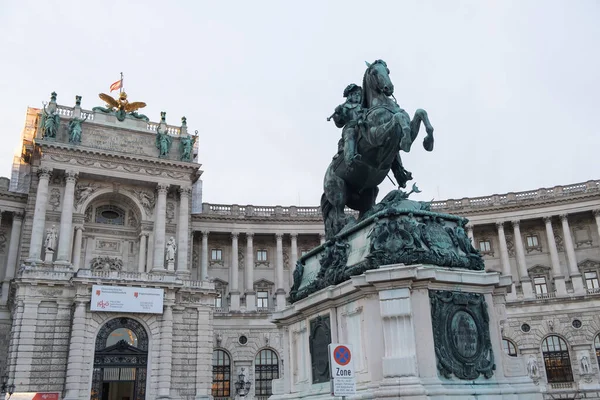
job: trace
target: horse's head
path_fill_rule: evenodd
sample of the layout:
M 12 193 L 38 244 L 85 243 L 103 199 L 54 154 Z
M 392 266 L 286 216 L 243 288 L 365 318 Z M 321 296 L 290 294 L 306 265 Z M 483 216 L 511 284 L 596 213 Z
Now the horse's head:
M 363 83 L 363 90 L 373 90 L 378 94 L 382 93 L 386 96 L 391 96 L 394 91 L 394 87 L 389 76 L 390 72 L 384 60 L 377 60 L 371 64 L 367 63 L 368 68 L 365 73 Z

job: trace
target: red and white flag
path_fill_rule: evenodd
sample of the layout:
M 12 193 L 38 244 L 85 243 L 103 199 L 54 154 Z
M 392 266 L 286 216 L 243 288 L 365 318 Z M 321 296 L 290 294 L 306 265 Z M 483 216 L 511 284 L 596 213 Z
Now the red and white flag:
M 119 80 L 110 85 L 110 92 L 120 89 L 122 86 L 122 79 Z

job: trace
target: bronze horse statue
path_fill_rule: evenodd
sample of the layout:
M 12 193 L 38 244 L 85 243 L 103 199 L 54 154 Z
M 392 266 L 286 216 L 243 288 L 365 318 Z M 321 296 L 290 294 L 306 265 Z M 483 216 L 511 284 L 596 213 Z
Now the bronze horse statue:
M 327 168 L 324 179 L 324 192 L 321 198 L 321 208 L 324 218 L 326 238 L 331 239 L 346 226 L 356 222 L 354 218 L 345 214 L 344 209 L 348 207 L 359 212 L 359 219 L 375 205 L 379 185 L 391 171 L 396 179 L 398 186 L 404 188 L 407 181 L 412 179 L 412 174 L 403 168 L 399 151 L 408 152 L 419 132 L 421 121 L 425 126 L 427 135 L 424 139 L 423 145 L 426 151 L 433 151 L 433 128 L 430 123 L 426 111 L 418 109 L 411 121 L 407 112 L 400 108 L 393 97 L 394 87 L 389 76 L 390 71 L 384 61 L 377 60 L 371 64 L 367 63 L 368 67 L 363 78 L 363 87 L 362 108 L 364 112 L 363 118 L 356 126 L 358 133 L 356 140 L 356 156 L 349 164 L 346 157 L 335 157 Z

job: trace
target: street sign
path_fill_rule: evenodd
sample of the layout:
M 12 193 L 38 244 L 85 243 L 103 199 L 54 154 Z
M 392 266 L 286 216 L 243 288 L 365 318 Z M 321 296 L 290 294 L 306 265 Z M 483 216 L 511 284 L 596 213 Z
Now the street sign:
M 351 346 L 346 344 L 329 344 L 329 351 L 331 371 L 331 394 L 335 396 L 341 396 L 352 395 L 356 393 L 356 386 L 353 363 Z

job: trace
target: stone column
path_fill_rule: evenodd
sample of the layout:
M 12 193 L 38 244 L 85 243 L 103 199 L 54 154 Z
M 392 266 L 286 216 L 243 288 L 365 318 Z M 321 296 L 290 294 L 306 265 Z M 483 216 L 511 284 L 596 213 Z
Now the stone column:
M 600 238 L 600 209 L 595 209 L 597 210 L 593 210 L 593 214 L 595 218 L 596 225 L 597 225 L 598 234 L 599 240 Z
M 246 255 L 246 269 L 245 274 L 246 282 L 245 286 L 246 298 L 246 307 L 247 311 L 256 311 L 256 295 L 254 289 L 254 260 L 253 237 L 253 232 L 247 232 L 246 235 L 247 240 Z
M 322 233 L 320 235 L 319 233 L 320 243 L 321 245 L 325 243 L 326 239 L 325 240 L 325 235 L 326 234 Z
M 42 245 L 44 238 L 46 210 L 48 199 L 48 185 L 52 170 L 51 168 L 41 167 L 38 170 L 39 181 L 36 196 L 35 208 L 34 213 L 29 252 L 29 256 L 26 262 L 35 263 L 42 263 L 41 254 Z
M 148 234 L 147 232 L 143 232 L 138 236 L 140 237 L 140 241 L 138 259 L 138 272 L 142 273 L 145 272 L 146 260 L 147 244 Z
M 85 316 L 86 312 L 86 303 L 82 300 L 77 299 L 75 303 L 75 308 L 72 325 L 67 366 L 65 390 L 66 389 L 65 400 L 75 400 L 80 398 L 79 396 L 81 377 L 81 373 L 84 368 L 84 363 L 86 320 Z
M 568 216 L 564 214 L 560 216 L 562 224 L 564 238 L 565 250 L 566 252 L 570 276 L 573 287 L 574 293 L 579 294 L 585 293 L 585 288 L 583 284 L 583 280 L 577 264 L 572 237 L 568 221 Z
M 2 285 L 2 294 L 0 300 L 0 304 L 6 304 L 8 298 L 10 282 L 15 276 L 16 266 L 18 259 L 21 231 L 24 214 L 21 212 L 15 212 L 13 215 L 13 220 L 11 230 L 9 250 L 7 258 L 7 262 Z
M 206 361 L 212 359 L 213 345 L 213 326 L 212 322 L 211 311 L 203 307 L 198 307 L 197 335 L 198 341 L 196 349 L 197 356 L 196 363 L 196 394 L 194 400 L 205 400 L 212 399 L 211 395 L 212 369 L 211 365 Z
M 201 280 L 207 280 L 208 276 L 208 239 L 209 231 L 202 231 L 202 237 L 201 260 L 201 276 L 198 278 Z
M 283 310 L 285 307 L 285 291 L 284 287 L 283 266 L 283 247 L 282 240 L 283 234 L 279 233 L 276 233 L 276 261 L 277 283 L 277 289 L 276 293 L 277 303 L 277 310 Z
M 165 237 L 166 215 L 166 198 L 169 185 L 165 184 L 158 184 L 157 187 L 158 191 L 158 195 L 156 203 L 154 230 L 154 244 L 153 265 L 153 269 L 161 271 L 165 271 Z
M 291 253 L 289 271 L 290 269 L 290 275 L 289 279 L 290 283 L 290 289 L 293 285 L 293 271 L 295 270 L 298 257 L 297 238 L 298 234 L 294 232 L 290 234 L 291 240 Z
M 525 258 L 525 254 L 520 228 L 520 221 L 516 220 L 512 222 L 514 234 L 514 239 L 516 254 L 518 270 L 523 291 L 524 298 L 533 298 L 533 289 L 531 281 L 529 277 Z
M 72 239 L 73 235 L 72 231 L 73 209 L 75 184 L 77 177 L 77 173 L 73 171 L 65 171 L 65 180 L 66 182 L 62 205 L 61 214 L 59 236 L 57 256 L 57 263 L 60 264 L 67 265 L 71 262 L 70 258 L 72 247 Z
M 230 285 L 229 284 L 230 304 L 230 310 L 237 311 L 240 307 L 239 277 L 239 270 L 238 247 L 238 240 L 239 232 L 232 232 L 231 235 L 232 242 L 231 251 Z
M 502 275 L 512 277 L 512 273 L 509 258 L 503 222 L 497 222 L 496 225 L 498 233 L 500 249 L 500 258 L 502 271 Z M 512 279 L 511 292 L 507 294 L 508 299 L 512 300 L 516 298 L 516 290 L 514 282 L 516 280 Z
M 471 225 L 467 225 L 466 227 L 467 231 L 467 235 L 471 241 L 471 242 L 474 247 L 479 247 L 475 245 L 474 232 L 474 227 Z
M 158 369 L 158 399 L 171 399 L 170 395 L 172 368 L 173 324 L 172 305 L 170 299 L 169 302 L 165 303 L 161 326 L 160 337 L 160 355 Z
M 84 230 L 83 226 L 77 225 L 79 226 L 75 226 L 75 237 L 73 249 L 73 254 L 72 265 L 75 272 L 81 268 L 80 262 L 81 264 L 81 256 L 82 238 L 83 230 Z
M 547 239 L 550 255 L 552 267 L 554 283 L 556 290 L 557 295 L 561 296 L 567 294 L 566 290 L 565 279 L 564 275 L 562 272 L 558 255 L 555 238 L 551 221 L 551 217 L 544 217 L 543 219 L 545 223 L 546 233 Z
M 191 192 L 191 188 L 184 187 L 179 189 L 180 197 L 180 203 L 178 227 L 178 247 L 177 274 L 184 275 L 189 275 L 190 273 L 188 266 L 188 254 L 189 246 L 188 241 L 189 233 L 189 199 Z

